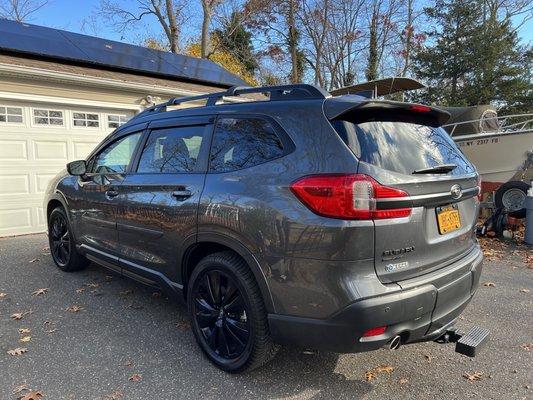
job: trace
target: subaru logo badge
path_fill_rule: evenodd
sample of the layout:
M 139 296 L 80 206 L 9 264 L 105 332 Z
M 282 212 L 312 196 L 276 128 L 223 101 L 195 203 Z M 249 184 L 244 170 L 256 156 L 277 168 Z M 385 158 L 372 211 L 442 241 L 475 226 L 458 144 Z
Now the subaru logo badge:
M 451 187 L 450 192 L 453 199 L 459 199 L 462 195 L 462 189 L 460 185 L 456 184 Z

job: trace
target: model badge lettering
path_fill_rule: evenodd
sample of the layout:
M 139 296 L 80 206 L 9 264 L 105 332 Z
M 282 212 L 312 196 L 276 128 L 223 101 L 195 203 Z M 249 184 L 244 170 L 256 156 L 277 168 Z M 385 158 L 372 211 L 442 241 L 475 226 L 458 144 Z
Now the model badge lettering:
M 392 264 L 387 264 L 385 268 L 386 272 L 390 272 L 399 271 L 397 270 L 408 268 L 409 264 L 407 261 L 404 262 Z
M 387 260 L 391 260 L 395 259 L 402 258 L 404 254 L 412 252 L 415 250 L 414 246 L 410 246 L 408 247 L 396 249 L 386 250 L 382 253 L 382 259 L 383 261 Z

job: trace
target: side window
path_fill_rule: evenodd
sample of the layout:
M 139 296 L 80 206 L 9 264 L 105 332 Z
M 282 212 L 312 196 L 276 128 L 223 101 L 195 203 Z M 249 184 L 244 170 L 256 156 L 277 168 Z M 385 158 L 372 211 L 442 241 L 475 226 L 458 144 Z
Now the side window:
M 124 173 L 131 160 L 137 144 L 140 138 L 142 133 L 138 132 L 124 137 L 112 143 L 99 153 L 95 158 L 93 163 L 92 172 L 97 173 Z
M 215 132 L 211 151 L 210 166 L 210 171 L 219 172 L 224 172 L 237 170 L 257 165 L 276 158 L 281 157 L 284 153 L 283 145 L 274 128 L 268 121 L 257 118 L 224 118 L 218 120 Z
M 173 173 L 190 172 L 194 171 L 202 142 L 205 126 L 190 126 L 186 127 L 177 127 L 153 130 L 150 134 L 142 153 L 137 171 L 139 173 Z

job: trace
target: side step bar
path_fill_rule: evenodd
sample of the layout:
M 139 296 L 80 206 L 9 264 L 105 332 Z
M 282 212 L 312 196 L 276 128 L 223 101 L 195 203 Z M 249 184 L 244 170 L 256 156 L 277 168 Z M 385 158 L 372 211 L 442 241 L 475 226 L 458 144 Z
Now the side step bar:
M 465 334 L 458 331 L 457 328 L 450 328 L 441 336 L 434 341 L 442 344 L 451 343 L 456 343 L 455 351 L 461 354 L 471 357 L 475 357 L 488 341 L 490 332 L 485 328 L 474 326 Z

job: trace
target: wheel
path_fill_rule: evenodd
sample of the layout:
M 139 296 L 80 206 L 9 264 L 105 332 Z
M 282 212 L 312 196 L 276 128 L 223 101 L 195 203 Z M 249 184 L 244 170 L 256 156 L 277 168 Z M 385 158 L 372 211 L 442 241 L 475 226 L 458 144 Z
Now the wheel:
M 50 250 L 54 263 L 61 269 L 68 272 L 81 270 L 87 267 L 90 262 L 85 257 L 78 253 L 66 214 L 62 207 L 56 207 L 51 213 L 48 222 L 48 233 Z
M 188 286 L 187 300 L 192 329 L 198 343 L 205 355 L 222 370 L 234 373 L 247 371 L 259 367 L 272 359 L 278 348 L 271 340 L 269 332 L 266 312 L 260 291 L 251 271 L 244 261 L 231 252 L 226 251 L 210 255 L 201 260 L 193 271 Z
M 496 192 L 495 197 L 495 205 L 499 208 L 503 208 L 509 212 L 508 215 L 515 218 L 525 218 L 526 214 L 525 204 L 525 200 L 529 186 L 527 183 L 520 181 L 510 181 L 501 185 Z

